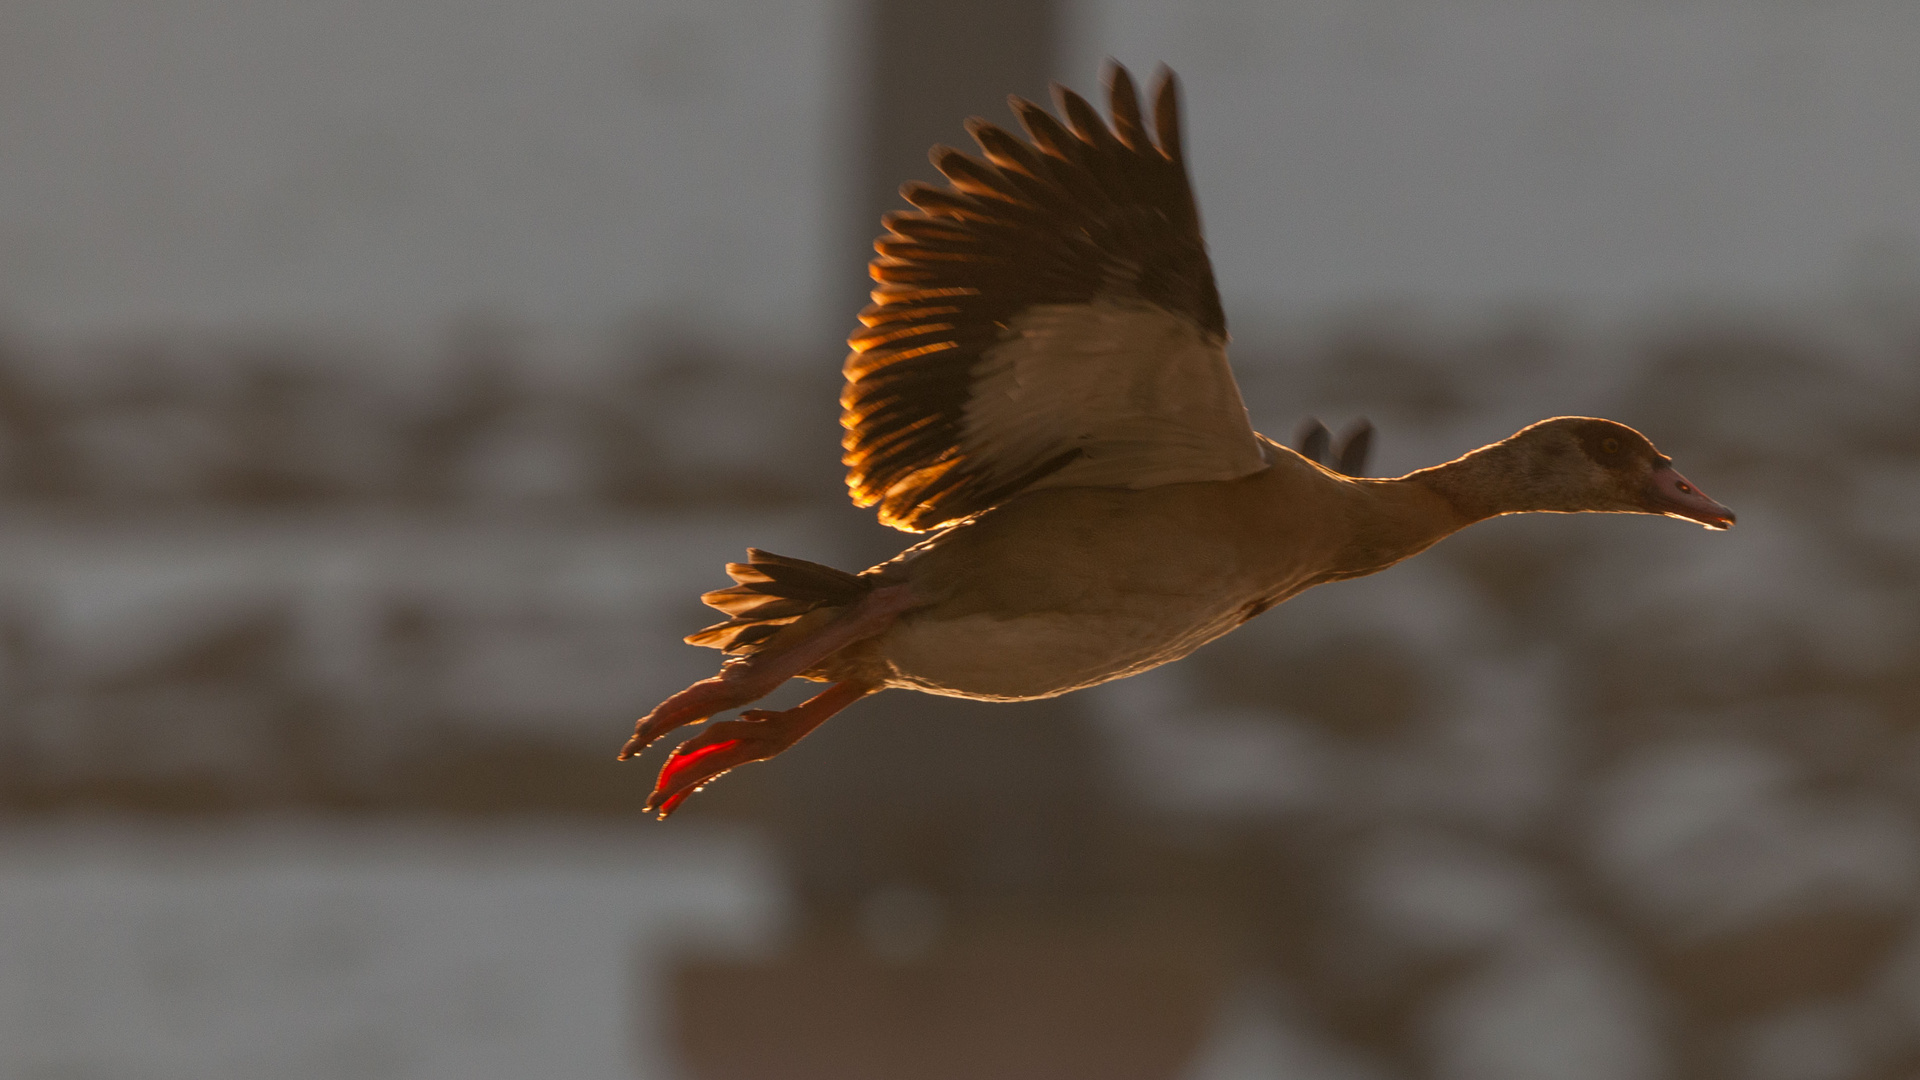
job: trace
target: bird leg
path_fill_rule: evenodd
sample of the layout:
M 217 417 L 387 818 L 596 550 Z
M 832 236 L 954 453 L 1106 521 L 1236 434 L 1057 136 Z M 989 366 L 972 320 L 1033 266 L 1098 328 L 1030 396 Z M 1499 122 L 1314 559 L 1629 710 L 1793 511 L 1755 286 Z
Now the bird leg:
M 664 821 L 687 797 L 731 769 L 745 763 L 768 759 L 787 749 L 846 706 L 878 688 L 868 684 L 844 680 L 799 705 L 783 711 L 750 710 L 733 720 L 720 722 L 676 748 L 663 767 L 654 790 L 644 809 L 656 813 Z
M 824 627 L 793 644 L 727 662 L 717 676 L 702 680 L 668 698 L 637 723 L 635 733 L 617 756 L 623 761 L 636 755 L 661 736 L 681 726 L 699 723 L 719 712 L 746 705 L 773 691 L 789 679 L 810 669 L 836 651 L 851 643 L 882 633 L 911 603 L 908 585 L 896 585 L 875 589 Z

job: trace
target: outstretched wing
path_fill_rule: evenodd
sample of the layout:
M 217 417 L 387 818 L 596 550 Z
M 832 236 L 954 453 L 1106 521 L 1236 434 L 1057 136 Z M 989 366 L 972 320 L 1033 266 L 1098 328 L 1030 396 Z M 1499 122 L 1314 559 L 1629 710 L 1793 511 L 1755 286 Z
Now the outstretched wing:
M 878 285 L 851 341 L 842 401 L 849 489 L 857 506 L 878 505 L 881 522 L 910 532 L 931 529 L 986 510 L 1020 492 L 1047 486 L 1135 486 L 1233 479 L 1266 465 L 1227 362 L 1225 324 L 1182 154 L 1176 82 L 1163 68 L 1154 93 L 1153 140 L 1148 139 L 1131 77 L 1117 64 L 1108 73 L 1112 127 L 1079 95 L 1054 87 L 1065 125 L 1029 101 L 1010 99 L 1029 139 L 976 119 L 967 124 L 985 160 L 942 146 L 931 152 L 949 187 L 908 184 L 901 193 L 917 210 L 887 214 L 871 268 Z

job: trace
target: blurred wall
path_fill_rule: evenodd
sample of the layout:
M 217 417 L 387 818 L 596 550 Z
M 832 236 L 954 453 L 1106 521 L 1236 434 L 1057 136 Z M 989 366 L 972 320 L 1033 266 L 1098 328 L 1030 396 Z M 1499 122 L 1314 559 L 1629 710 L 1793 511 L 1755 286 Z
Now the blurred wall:
M 850 15 L 841 3 L 631 3 L 567 0 L 532 7 L 509 3 L 224 3 L 205 0 L 26 2 L 0 9 L 6 53 L 0 93 L 0 233 L 9 256 L 0 270 L 0 305 L 31 327 L 88 332 L 179 326 L 314 326 L 413 334 L 476 308 L 569 330 L 603 332 L 636 311 L 763 341 L 804 333 L 830 342 L 836 331 L 818 310 L 832 287 L 817 270 L 834 249 L 834 221 L 821 210 L 844 198 Z
M 1439 6 L 1407 2 L 1245 3 L 1230 0 L 1174 5 L 1115 0 L 1080 6 L 1081 31 L 1066 71 L 1083 83 L 1101 55 L 1174 66 L 1189 83 L 1192 157 L 1230 315 L 1277 303 L 1296 313 L 1388 294 L 1463 309 L 1531 297 L 1606 315 L 1638 314 L 1684 299 L 1788 301 L 1830 292 L 1884 258 L 1898 259 L 1908 285 L 1920 282 L 1920 136 L 1912 104 L 1920 92 L 1920 72 L 1908 61 L 1920 36 L 1920 11 L 1903 4 L 1711 1 L 1652 6 L 1627 0 L 1491 0 Z
M 1897 1078 L 1920 1068 L 1920 636 L 1920 442 L 1920 153 L 1915 18 L 1900 5 L 1359 4 L 1020 7 L 1000 21 L 950 5 L 319 6 L 9 4 L 0 22 L 0 664 L 0 894 L 0 938 L 29 943 L 0 966 L 7 1068 L 130 1074 L 143 1054 L 95 1033 L 132 1017 L 168 1035 L 145 1048 L 180 1075 L 256 1075 L 290 1059 L 234 1039 L 243 999 L 311 1045 L 389 1049 L 304 1057 L 317 1075 L 481 1075 L 460 1048 L 473 1030 L 519 1031 L 522 1050 L 571 1029 L 538 1006 L 546 977 L 604 987 L 578 1075 L 624 1061 L 642 1075 L 905 1074 L 928 1060 L 1000 1076 L 1121 1057 L 1144 1076 Z M 852 567 L 900 543 L 845 506 L 836 473 L 835 376 L 877 202 L 1005 89 L 1037 94 L 1045 65 L 1085 90 L 1102 55 L 1181 71 L 1194 165 L 1255 422 L 1283 435 L 1306 414 L 1379 423 L 1381 472 L 1426 466 L 1557 412 L 1632 422 L 1742 519 L 1727 536 L 1655 520 L 1538 518 L 1491 522 L 1386 575 L 1309 594 L 1172 669 L 1056 702 L 998 708 L 890 694 L 853 710 L 781 760 L 727 777 L 664 828 L 637 818 L 652 766 L 611 763 L 630 719 L 717 659 L 676 641 L 706 617 L 695 598 L 747 544 Z M 445 987 L 440 1012 L 322 1007 L 393 985 Z M 549 875 L 528 818 L 585 838 Z M 715 954 L 684 935 L 725 922 L 761 945 Z M 783 1022 L 741 1026 L 729 1005 L 752 997 Z M 485 860 L 421 821 L 482 835 Z M 593 844 L 630 859 L 600 875 Z
M 475 308 L 598 333 L 637 312 L 685 319 L 705 333 L 809 343 L 808 363 L 831 363 L 865 217 L 910 170 L 924 171 L 923 142 L 958 139 L 968 111 L 1006 118 L 996 94 L 868 104 L 858 7 L 829 3 L 609 3 L 385 5 L 22 0 L 1 10 L 0 159 L 0 304 L 29 326 L 84 331 L 175 325 L 375 324 L 408 332 Z M 1104 56 L 1178 68 L 1188 85 L 1192 157 L 1231 309 L 1241 323 L 1274 304 L 1296 314 L 1388 294 L 1469 307 L 1533 296 L 1615 315 L 1684 296 L 1790 298 L 1829 291 L 1887 244 L 1914 274 L 1920 159 L 1911 103 L 1920 83 L 1910 62 L 1920 15 L 1904 4 L 1706 1 L 1661 8 L 1620 0 L 1429 5 L 1379 2 L 1135 4 L 1118 1 L 1065 6 L 1057 75 L 1087 88 Z M 880 57 L 939 87 L 939 50 L 905 48 Z M 1010 64 L 1036 30 L 1008 15 L 984 23 Z M 866 119 L 886 134 L 894 179 L 864 172 Z M 895 126 L 908 108 L 948 116 L 935 131 Z

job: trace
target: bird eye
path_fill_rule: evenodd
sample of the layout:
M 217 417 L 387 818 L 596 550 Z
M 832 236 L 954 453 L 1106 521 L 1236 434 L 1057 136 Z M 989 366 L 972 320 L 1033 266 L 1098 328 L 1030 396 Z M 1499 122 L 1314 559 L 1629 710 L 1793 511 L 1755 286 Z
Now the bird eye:
M 1602 442 L 1601 447 L 1603 452 L 1609 455 L 1619 453 L 1621 446 L 1620 441 L 1616 438 L 1609 437 Z

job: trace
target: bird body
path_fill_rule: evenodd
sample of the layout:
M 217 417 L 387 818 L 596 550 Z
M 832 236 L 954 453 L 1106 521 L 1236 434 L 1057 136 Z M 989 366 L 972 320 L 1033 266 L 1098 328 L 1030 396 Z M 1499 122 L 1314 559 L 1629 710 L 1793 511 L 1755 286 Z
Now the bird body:
M 1438 499 L 1388 484 L 1342 478 L 1284 448 L 1268 444 L 1274 463 L 1242 479 L 1169 484 L 1147 488 L 1071 487 L 1032 491 L 941 534 L 868 572 L 879 582 L 908 584 L 917 604 L 886 632 L 847 650 L 817 673 L 829 679 L 854 678 L 945 695 L 1004 701 L 1048 697 L 1144 671 L 1181 657 L 1309 586 L 1390 566 L 1463 524 Z M 1375 506 L 1424 503 L 1434 511 L 1419 527 L 1389 528 L 1407 522 Z
M 1609 420 L 1566 416 L 1543 421 L 1447 463 L 1391 479 L 1361 478 L 1372 429 L 1364 424 L 1342 439 L 1337 470 L 1322 464 L 1329 435 L 1312 421 L 1299 453 L 1254 433 L 1227 361 L 1225 324 L 1182 159 L 1175 82 L 1163 72 L 1154 97 L 1151 139 L 1129 76 L 1117 65 L 1109 71 L 1111 127 L 1078 95 L 1055 88 L 1065 125 L 1035 105 L 1013 98 L 1026 141 L 980 120 L 968 124 L 985 160 L 936 146 L 933 156 L 951 186 L 903 188 L 916 212 L 888 215 L 872 268 L 878 285 L 851 341 L 842 403 L 849 488 L 857 505 L 877 505 L 883 523 L 933 536 L 859 575 L 750 548 L 748 561 L 727 566 L 735 584 L 702 597 L 730 618 L 687 637 L 732 655 L 719 674 L 675 694 L 643 718 L 620 756 L 630 757 L 667 732 L 753 701 L 795 676 L 832 684 L 809 702 L 785 711 L 750 710 L 681 744 L 668 759 L 648 806 L 666 817 L 697 789 L 739 764 L 776 755 L 853 700 L 886 687 L 999 702 L 1050 697 L 1137 673 L 1180 658 L 1306 588 L 1387 569 L 1478 520 L 1512 512 L 1658 513 L 1727 529 L 1734 515 L 1693 488 L 1639 431 Z

